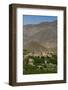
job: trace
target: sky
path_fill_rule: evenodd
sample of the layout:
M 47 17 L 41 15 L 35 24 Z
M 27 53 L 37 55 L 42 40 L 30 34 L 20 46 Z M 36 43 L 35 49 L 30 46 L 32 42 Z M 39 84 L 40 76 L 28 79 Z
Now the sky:
M 51 22 L 55 20 L 57 20 L 57 16 L 42 16 L 30 15 L 24 15 L 23 18 L 24 25 L 31 24 L 38 24 L 42 22 Z

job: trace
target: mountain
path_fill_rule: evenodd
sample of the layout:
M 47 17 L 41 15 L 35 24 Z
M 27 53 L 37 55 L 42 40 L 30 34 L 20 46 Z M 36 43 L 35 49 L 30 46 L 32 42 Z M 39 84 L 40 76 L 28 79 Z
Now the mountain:
M 23 41 L 24 39 L 23 45 L 25 49 L 29 49 L 31 52 L 34 48 L 34 51 L 40 51 L 38 50 L 42 51 L 41 50 L 43 51 L 49 49 L 47 50 L 55 48 L 56 50 L 57 45 L 56 47 L 57 43 L 57 20 L 56 20 L 52 22 L 42 22 L 38 24 L 32 24 L 24 25 L 23 30 Z
M 32 52 L 36 52 L 45 51 L 47 49 L 39 43 L 35 41 L 33 41 L 29 42 L 26 46 L 26 50 L 27 49 Z

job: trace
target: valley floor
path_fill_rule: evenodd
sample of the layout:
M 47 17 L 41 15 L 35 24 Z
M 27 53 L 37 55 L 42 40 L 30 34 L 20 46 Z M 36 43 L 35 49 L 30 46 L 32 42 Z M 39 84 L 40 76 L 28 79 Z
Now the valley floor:
M 24 54 L 23 68 L 23 73 L 24 75 L 33 74 L 41 74 L 46 73 L 44 74 L 51 73 L 57 73 L 57 56 L 55 54 L 51 54 L 51 57 L 47 56 L 27 56 L 27 58 Z

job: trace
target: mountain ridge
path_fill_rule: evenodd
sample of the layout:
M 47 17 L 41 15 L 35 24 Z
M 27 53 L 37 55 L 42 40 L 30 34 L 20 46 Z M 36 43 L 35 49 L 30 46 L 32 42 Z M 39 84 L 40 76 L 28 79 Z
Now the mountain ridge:
M 37 47 L 37 49 L 40 44 L 41 46 L 41 50 L 43 50 L 43 47 L 48 49 L 49 48 L 57 48 L 57 20 L 56 20 L 52 22 L 42 22 L 38 24 L 33 24 L 35 25 L 31 24 L 33 25 L 25 25 L 23 28 L 23 37 L 24 35 L 23 40 L 24 40 L 23 45 L 25 49 L 27 46 L 32 46 L 28 48 L 30 49 L 31 48 L 35 48 L 35 47 L 31 45 L 33 45 L 32 43 L 34 43 L 35 46 L 36 43 Z M 38 46 L 37 44 L 38 42 Z

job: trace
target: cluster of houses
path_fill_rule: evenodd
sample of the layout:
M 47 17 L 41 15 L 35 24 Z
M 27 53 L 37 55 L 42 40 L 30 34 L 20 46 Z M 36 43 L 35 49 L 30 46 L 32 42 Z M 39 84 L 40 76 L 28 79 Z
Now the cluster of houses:
M 41 57 L 42 56 L 46 57 L 47 56 L 51 57 L 51 53 L 55 53 L 53 52 L 45 51 L 47 52 L 40 51 L 42 52 L 31 52 L 33 53 L 30 52 L 26 55 L 24 55 L 24 59 L 26 64 L 26 58 L 29 56 L 37 56 Z M 33 63 L 33 59 L 32 58 L 28 58 L 28 62 L 27 60 L 28 64 L 29 64 L 33 66 L 34 64 Z M 47 60 L 45 60 L 45 64 L 47 64 Z
M 32 51 L 34 52 L 29 52 L 29 53 L 25 55 L 25 57 L 30 56 L 41 56 L 39 57 L 43 56 L 47 56 L 51 57 L 51 53 L 56 53 L 52 51 L 42 51 L 36 52 L 38 51 Z

